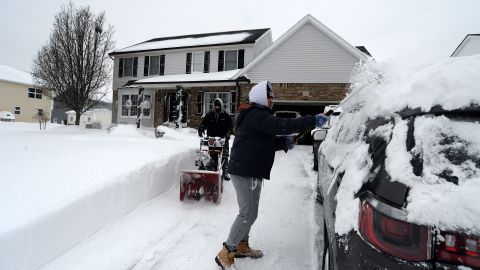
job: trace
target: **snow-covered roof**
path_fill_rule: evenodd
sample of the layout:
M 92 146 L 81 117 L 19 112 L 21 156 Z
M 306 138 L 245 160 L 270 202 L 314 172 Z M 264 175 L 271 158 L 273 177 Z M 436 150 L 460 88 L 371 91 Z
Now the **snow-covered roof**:
M 8 66 L 0 65 L 0 80 L 17 83 L 29 85 L 33 85 L 33 79 L 31 74 Z
M 462 41 L 451 55 L 452 57 L 463 56 L 468 56 L 478 54 L 480 54 L 480 34 L 468 34 Z
M 474 158 L 480 156 L 480 126 L 478 122 L 468 121 L 458 121 L 442 116 L 418 116 L 415 121 L 415 148 L 407 151 L 406 140 L 409 129 L 407 123 L 398 113 L 406 108 L 417 108 L 423 112 L 428 112 L 439 105 L 446 110 L 457 110 L 480 105 L 480 55 L 450 58 L 416 67 L 406 67 L 392 61 L 379 62 L 369 61 L 359 68 L 351 86 L 351 92 L 340 104 L 342 111 L 337 123 L 330 129 L 326 139 L 321 146 L 321 151 L 332 166 L 345 172 L 342 182 L 336 197 L 338 201 L 337 209 L 336 230 L 340 235 L 358 227 L 358 199 L 354 196 L 368 179 L 372 162 L 368 153 L 369 145 L 358 136 L 366 131 L 366 121 L 380 117 L 392 118 L 394 122 L 370 131 L 386 138 L 392 137 L 386 149 L 385 168 L 392 181 L 400 182 L 409 188 L 406 208 L 408 221 L 420 224 L 437 226 L 444 229 L 480 234 L 480 208 L 471 206 L 477 205 L 476 198 L 480 191 L 480 168 L 468 159 L 460 164 L 448 159 L 448 153 L 461 153 L 465 151 Z M 421 176 L 416 176 L 410 162 L 415 154 L 421 153 L 423 160 L 423 172 Z M 457 185 L 437 175 L 449 169 L 452 177 L 458 177 Z M 446 144 L 446 138 L 452 141 Z
M 278 39 L 269 47 L 265 50 L 236 75 L 234 77 L 239 77 L 245 74 L 264 59 L 305 25 L 309 23 L 315 27 L 320 31 L 337 43 L 347 51 L 360 60 L 365 60 L 369 57 L 365 54 L 360 49 L 353 46 L 335 33 L 326 26 L 309 14 L 304 17 L 292 27 Z
M 14 120 L 15 118 L 15 117 L 11 112 L 5 111 L 0 111 L 0 119 L 9 119 Z
M 135 86 L 149 84 L 175 83 L 183 83 L 190 82 L 188 83 L 205 82 L 209 82 L 232 81 L 232 77 L 237 73 L 238 73 L 239 69 L 234 70 L 218 72 L 206 73 L 200 73 L 182 74 L 174 75 L 158 76 L 144 79 L 133 82 L 131 86 Z
M 210 33 L 191 35 L 168 37 L 152 39 L 147 41 L 112 52 L 110 55 L 114 55 L 135 52 L 145 51 L 162 50 L 208 46 L 213 46 L 254 43 L 257 39 L 270 30 L 271 29 L 256 29 L 252 30 L 244 30 L 225 32 Z

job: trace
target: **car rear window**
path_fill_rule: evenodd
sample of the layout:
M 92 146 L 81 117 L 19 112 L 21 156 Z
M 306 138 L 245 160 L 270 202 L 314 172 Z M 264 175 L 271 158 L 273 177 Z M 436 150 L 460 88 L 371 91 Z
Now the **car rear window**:
M 450 117 L 443 116 L 427 116 L 417 117 L 415 121 L 415 146 L 412 150 L 413 154 L 418 156 L 423 164 L 422 173 L 424 180 L 430 183 L 441 183 L 446 181 L 458 185 L 470 180 L 480 178 L 480 126 L 479 119 L 456 117 Z

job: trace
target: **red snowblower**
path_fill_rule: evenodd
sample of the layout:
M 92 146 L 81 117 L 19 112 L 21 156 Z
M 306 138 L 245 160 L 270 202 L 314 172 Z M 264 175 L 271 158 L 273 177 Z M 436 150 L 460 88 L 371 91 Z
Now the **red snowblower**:
M 215 203 L 219 203 L 221 194 L 223 190 L 222 163 L 223 146 L 225 141 L 225 139 L 218 137 L 204 137 L 200 139 L 200 148 L 198 151 L 199 154 L 195 161 L 196 170 L 181 170 L 182 174 L 180 178 L 180 192 L 179 197 L 182 202 L 185 198 L 189 199 L 200 200 L 203 196 L 207 200 Z

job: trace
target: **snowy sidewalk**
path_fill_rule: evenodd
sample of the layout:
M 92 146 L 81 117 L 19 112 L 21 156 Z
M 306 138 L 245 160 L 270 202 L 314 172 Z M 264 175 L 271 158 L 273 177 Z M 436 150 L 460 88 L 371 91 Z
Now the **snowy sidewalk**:
M 194 201 L 180 202 L 178 198 L 178 185 L 175 185 L 168 191 L 140 207 L 43 267 L 42 270 L 65 269 L 75 270 L 102 269 L 106 270 L 177 269 L 219 269 L 213 259 L 227 235 L 237 211 L 235 194 L 231 182 L 226 182 L 221 205 L 215 205 L 203 200 L 199 202 Z M 238 259 L 236 264 L 239 269 L 318 269 L 318 253 L 317 226 L 315 222 L 314 190 L 315 180 L 313 172 L 309 172 L 311 163 L 311 146 L 299 146 L 287 155 L 278 151 L 272 173 L 272 180 L 265 182 L 262 192 L 259 217 L 252 230 L 251 239 L 252 246 L 262 248 L 266 255 L 260 260 Z

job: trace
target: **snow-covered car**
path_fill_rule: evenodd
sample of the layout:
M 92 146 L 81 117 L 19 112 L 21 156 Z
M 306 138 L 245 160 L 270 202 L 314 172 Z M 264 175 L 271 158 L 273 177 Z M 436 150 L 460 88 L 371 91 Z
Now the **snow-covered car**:
M 0 111 L 0 121 L 5 122 L 14 122 L 15 120 L 15 116 L 11 112 L 5 111 Z
M 319 148 L 318 172 L 319 190 L 323 209 L 321 218 L 324 228 L 323 269 L 480 269 L 480 208 L 478 204 L 480 185 L 480 55 L 470 57 L 452 58 L 416 68 L 407 69 L 390 62 L 378 63 L 369 62 L 360 67 L 352 84 L 351 98 L 342 103 L 342 115 L 336 124 L 329 129 L 327 136 Z

